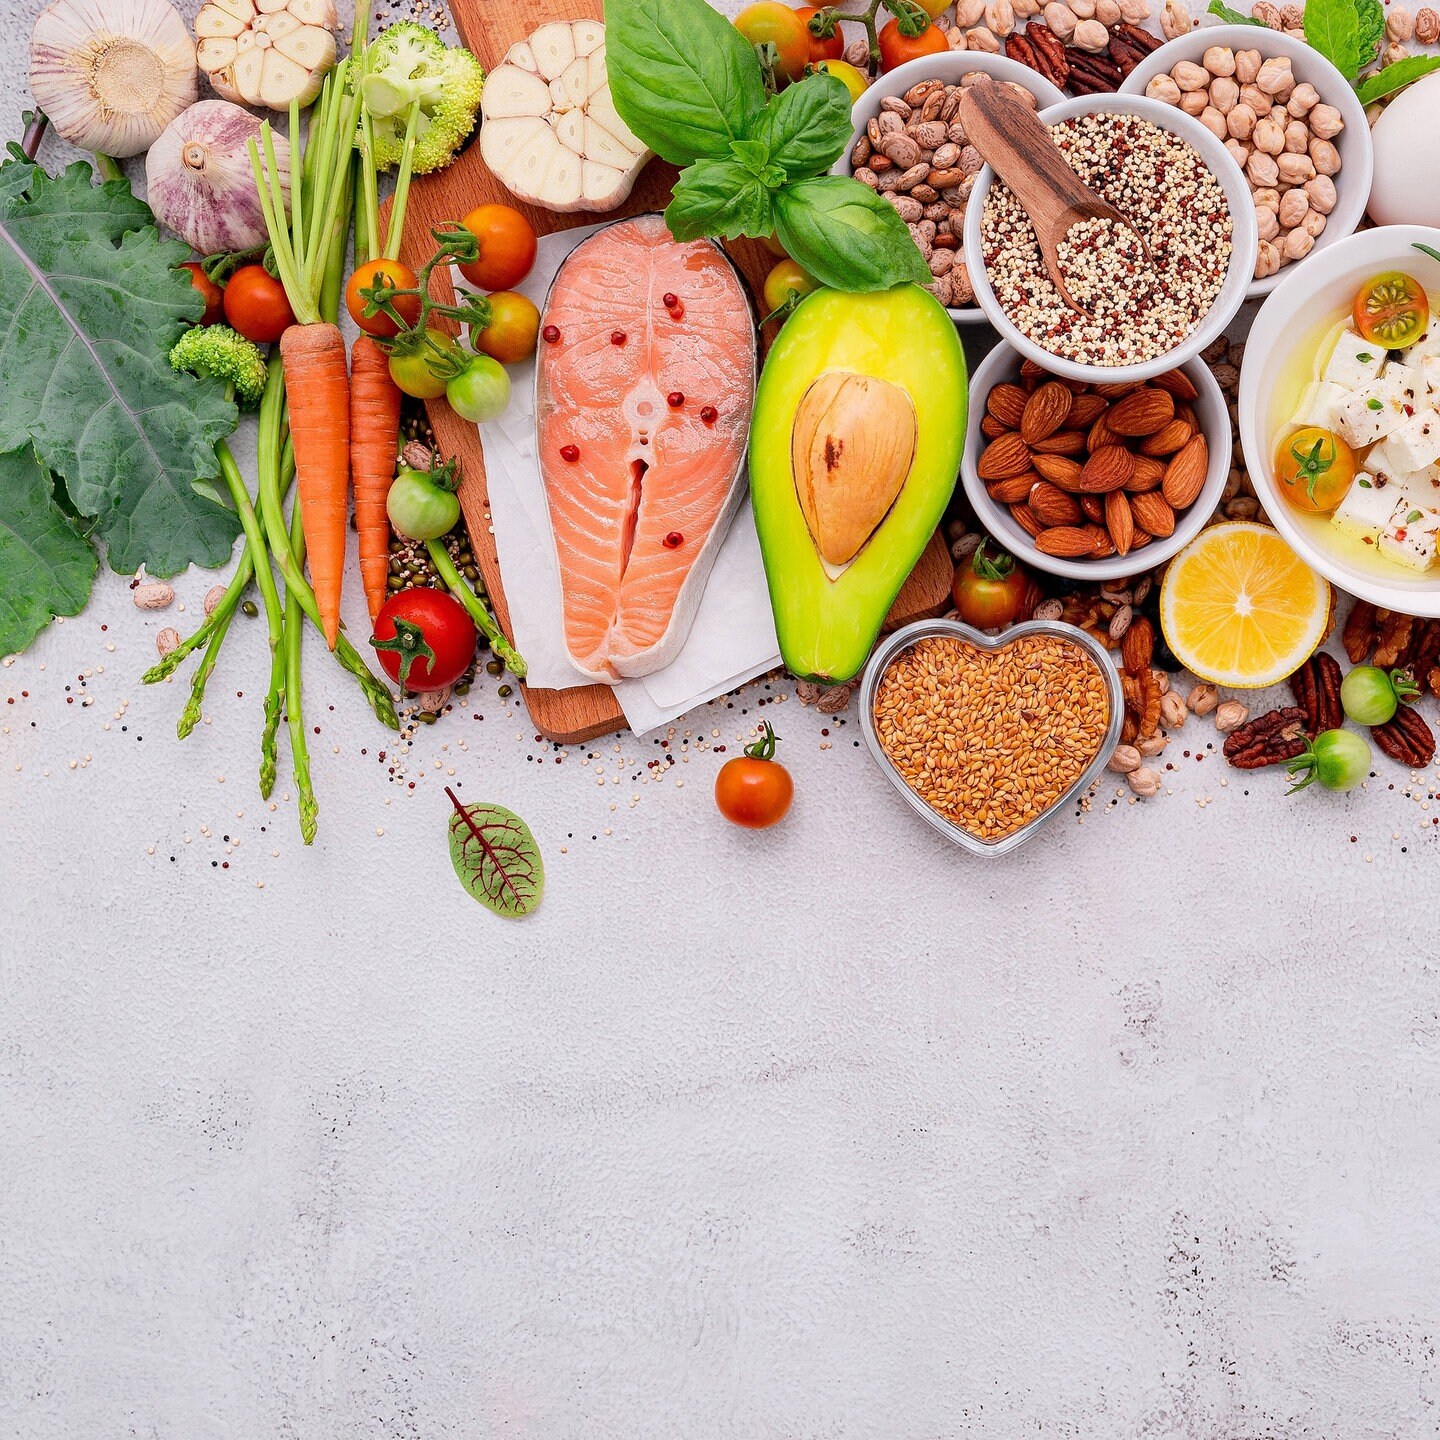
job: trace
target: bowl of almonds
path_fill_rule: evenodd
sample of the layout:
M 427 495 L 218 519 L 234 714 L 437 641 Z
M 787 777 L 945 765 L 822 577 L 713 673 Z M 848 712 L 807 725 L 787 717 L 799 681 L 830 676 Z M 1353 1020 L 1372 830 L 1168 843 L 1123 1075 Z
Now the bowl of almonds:
M 1212 132 L 1244 172 L 1256 212 L 1258 245 L 1255 273 L 1246 298 L 1258 300 L 1272 291 L 1288 266 L 1352 233 L 1364 215 L 1374 171 L 1370 129 L 1355 90 L 1323 55 L 1299 38 L 1252 25 L 1231 25 L 1197 29 L 1173 39 L 1144 59 L 1123 82 L 1119 93 L 1144 96 L 1178 107 Z
M 1098 777 L 1119 738 L 1124 712 L 1120 679 L 1104 645 L 1082 630 L 1059 621 L 1029 621 L 992 637 L 954 620 L 918 621 L 888 636 L 870 658 L 860 688 L 860 714 L 864 736 L 873 757 L 913 810 L 940 833 L 972 853 L 994 857 L 1017 849 Z
M 967 497 L 984 527 L 1004 548 L 1038 570 L 1093 583 L 1121 578 L 1164 563 L 1198 534 L 1217 507 L 1228 477 L 1231 455 L 1230 423 L 1224 396 L 1205 363 L 1197 359 L 1145 382 L 1089 383 L 1059 378 L 1002 344 L 991 351 L 975 372 L 962 475 Z
M 900 213 L 934 277 L 929 287 L 958 323 L 985 323 L 986 317 L 976 304 L 963 249 L 964 214 L 982 162 L 956 119 L 962 87 L 987 78 L 1012 85 L 1026 102 L 1040 109 L 1065 99 L 1061 91 L 1031 68 L 1000 55 L 968 50 L 923 56 L 877 78 L 853 108 L 855 132 L 832 173 L 853 176 L 883 196 Z

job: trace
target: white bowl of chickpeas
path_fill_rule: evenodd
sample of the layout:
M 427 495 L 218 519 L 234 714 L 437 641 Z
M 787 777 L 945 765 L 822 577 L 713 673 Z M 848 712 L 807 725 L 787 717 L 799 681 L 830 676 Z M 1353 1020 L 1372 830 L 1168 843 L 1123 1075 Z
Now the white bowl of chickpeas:
M 1183 108 L 1220 140 L 1245 174 L 1254 202 L 1259 240 L 1255 277 L 1246 294 L 1249 300 L 1267 296 L 1295 263 L 1353 233 L 1365 213 L 1374 168 L 1369 126 L 1354 89 L 1328 60 L 1299 38 L 1253 24 L 1201 27 L 1166 43 L 1140 63 L 1124 81 L 1120 93 L 1157 99 Z

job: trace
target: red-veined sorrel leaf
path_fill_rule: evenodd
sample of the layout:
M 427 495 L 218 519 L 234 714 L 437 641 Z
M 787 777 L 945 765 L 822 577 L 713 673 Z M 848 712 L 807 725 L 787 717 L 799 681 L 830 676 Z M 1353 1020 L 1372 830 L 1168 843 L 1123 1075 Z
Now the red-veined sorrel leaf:
M 502 806 L 484 803 L 464 805 L 448 786 L 445 791 L 454 808 L 449 824 L 449 844 L 452 863 L 461 882 L 477 901 L 504 918 L 519 918 L 533 911 L 540 902 L 545 878 L 541 852 L 528 826 L 517 815 Z

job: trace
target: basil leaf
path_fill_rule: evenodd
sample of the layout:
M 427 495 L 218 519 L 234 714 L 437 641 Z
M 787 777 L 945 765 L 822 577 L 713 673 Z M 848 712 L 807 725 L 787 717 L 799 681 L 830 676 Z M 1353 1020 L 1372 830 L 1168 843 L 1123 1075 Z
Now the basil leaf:
M 1348 81 L 1353 81 L 1359 71 L 1362 59 L 1359 18 L 1354 0 L 1308 0 L 1305 12 L 1306 41 L 1333 64 Z
M 705 237 L 768 236 L 775 227 L 771 192 L 763 182 L 735 160 L 699 160 L 682 172 L 674 188 L 673 198 L 664 215 L 673 238 L 683 242 Z
M 1367 105 L 1407 85 L 1440 68 L 1440 57 L 1413 55 L 1366 78 L 1356 89 L 1361 103 Z
M 1384 39 L 1386 24 L 1385 10 L 1380 0 L 1355 0 L 1358 25 L 1358 41 L 1359 69 L 1373 62 Z
M 774 196 L 776 228 L 783 248 L 799 265 L 823 284 L 842 291 L 867 292 L 887 289 L 906 281 L 929 283 L 932 278 L 904 222 L 888 202 L 859 182 L 837 175 L 799 181 Z
M 731 141 L 743 138 L 765 105 L 764 88 L 754 51 L 732 24 L 702 0 L 609 0 L 605 8 L 607 73 L 613 102 L 622 120 L 643 143 L 669 162 L 684 166 L 698 159 L 726 156 Z
M 844 150 L 853 132 L 849 91 L 839 79 L 824 73 L 815 73 L 771 100 L 750 133 L 767 144 L 771 161 L 782 168 L 788 180 L 800 180 L 825 173 Z
M 786 182 L 785 170 L 772 162 L 768 145 L 762 140 L 738 140 L 731 142 L 730 150 L 737 164 L 769 190 L 777 189 Z
M 1255 25 L 1265 29 L 1263 22 L 1234 10 L 1230 9 L 1219 0 L 1209 0 L 1208 13 L 1215 15 L 1228 24 L 1238 24 Z

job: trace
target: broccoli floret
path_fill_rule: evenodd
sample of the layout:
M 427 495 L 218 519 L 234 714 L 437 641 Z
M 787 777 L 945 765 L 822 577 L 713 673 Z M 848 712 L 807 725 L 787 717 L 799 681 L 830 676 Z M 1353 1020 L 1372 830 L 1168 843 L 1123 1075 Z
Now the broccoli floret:
M 169 359 L 173 368 L 203 377 L 214 378 L 233 386 L 235 398 L 243 410 L 257 407 L 266 388 L 268 369 L 266 359 L 259 347 L 228 326 L 213 325 L 189 329 L 172 348 Z
M 411 107 L 419 106 L 412 164 L 413 173 L 424 174 L 446 167 L 475 125 L 485 75 L 479 63 L 468 50 L 448 47 L 435 33 L 412 21 L 392 24 L 368 47 L 363 92 L 365 107 L 372 124 L 374 141 L 373 160 L 377 171 L 391 170 L 401 163 Z

